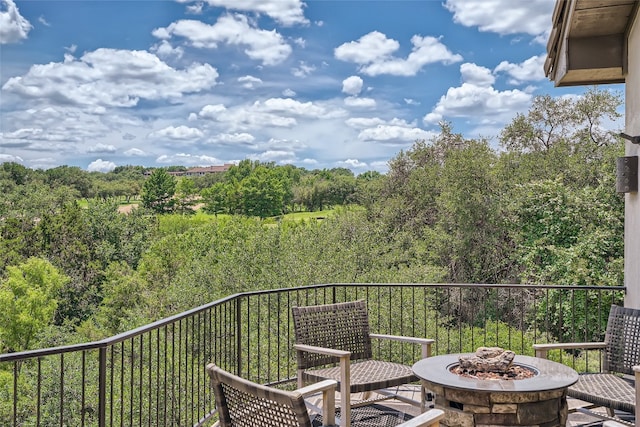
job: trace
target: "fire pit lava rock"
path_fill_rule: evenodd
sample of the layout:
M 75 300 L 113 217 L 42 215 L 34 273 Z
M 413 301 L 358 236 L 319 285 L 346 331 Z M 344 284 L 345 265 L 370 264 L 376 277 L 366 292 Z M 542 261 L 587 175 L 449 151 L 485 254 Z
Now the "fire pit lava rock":
M 459 363 L 451 368 L 451 372 L 458 375 L 472 378 L 492 380 L 517 380 L 531 378 L 535 376 L 537 372 L 529 367 L 517 365 L 513 363 L 515 356 L 515 352 L 498 347 L 479 347 L 475 353 L 471 355 L 460 355 L 458 359 Z
M 444 410 L 445 416 L 440 425 L 455 427 L 523 426 L 550 427 L 565 427 L 568 411 L 566 399 L 567 387 L 576 382 L 579 374 L 567 366 L 547 360 L 528 356 L 518 355 L 511 351 L 499 348 L 481 347 L 475 353 L 463 354 L 451 354 L 424 358 L 413 365 L 413 371 L 421 380 L 423 386 L 435 396 L 435 407 Z

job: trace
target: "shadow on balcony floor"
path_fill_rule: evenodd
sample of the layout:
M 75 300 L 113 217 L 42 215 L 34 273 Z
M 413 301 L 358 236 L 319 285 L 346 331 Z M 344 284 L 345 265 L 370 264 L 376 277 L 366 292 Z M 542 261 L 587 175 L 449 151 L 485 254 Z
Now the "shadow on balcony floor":
M 355 409 L 352 419 L 352 426 L 357 427 L 379 427 L 394 426 L 419 414 L 419 408 L 407 404 L 394 399 L 390 399 L 368 407 Z M 602 425 L 602 421 L 592 416 L 576 411 L 577 409 L 586 405 L 586 403 L 569 397 L 568 402 L 570 412 L 567 423 L 567 427 L 587 426 L 592 427 L 598 427 Z M 411 399 L 419 399 L 419 387 L 416 385 L 403 385 L 398 388 L 400 394 Z M 339 397 L 339 393 L 336 393 L 336 405 L 340 406 Z M 606 415 L 606 410 L 602 409 L 601 412 Z M 595 408 L 594 411 L 599 412 L 599 408 Z M 355 400 L 359 397 L 356 393 Z M 320 404 L 318 401 L 313 404 Z

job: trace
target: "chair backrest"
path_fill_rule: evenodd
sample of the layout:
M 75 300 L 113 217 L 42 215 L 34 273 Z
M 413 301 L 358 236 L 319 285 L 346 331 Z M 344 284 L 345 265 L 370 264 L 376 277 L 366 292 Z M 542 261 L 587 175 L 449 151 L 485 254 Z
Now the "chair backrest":
M 610 372 L 614 372 L 632 375 L 634 374 L 632 367 L 636 365 L 640 365 L 640 310 L 612 305 L 609 315 L 605 337 L 606 346 L 603 365 L 604 370 Z
M 210 377 L 214 392 L 221 427 L 254 427 L 258 426 L 273 427 L 312 427 L 303 397 L 300 393 L 281 390 L 262 385 L 249 381 L 223 370 L 214 364 L 209 364 L 206 369 Z
M 364 360 L 372 358 L 372 350 L 368 317 L 368 313 L 365 301 L 359 300 L 358 301 L 312 306 L 292 307 L 296 343 L 347 351 L 351 351 L 351 360 Z M 308 352 L 298 352 L 298 369 L 305 369 L 337 362 L 337 358 Z

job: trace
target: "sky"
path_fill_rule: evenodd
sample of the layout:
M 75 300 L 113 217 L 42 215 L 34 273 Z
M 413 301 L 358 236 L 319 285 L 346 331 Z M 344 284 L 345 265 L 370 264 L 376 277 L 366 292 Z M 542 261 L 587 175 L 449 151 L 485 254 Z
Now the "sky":
M 468 138 L 487 138 L 497 150 L 499 131 L 519 113 L 526 113 L 536 95 L 579 96 L 585 87 L 557 88 L 545 77 L 543 68 L 554 0 L 176 0 L 76 0 L 0 1 L 0 162 L 16 162 L 37 170 L 64 165 L 77 166 L 85 170 L 107 172 L 124 165 L 142 165 L 147 167 L 220 165 L 248 159 L 314 169 L 349 168 L 356 174 L 372 170 L 386 173 L 390 160 L 422 138 L 428 140 L 437 135 L 443 121 Z

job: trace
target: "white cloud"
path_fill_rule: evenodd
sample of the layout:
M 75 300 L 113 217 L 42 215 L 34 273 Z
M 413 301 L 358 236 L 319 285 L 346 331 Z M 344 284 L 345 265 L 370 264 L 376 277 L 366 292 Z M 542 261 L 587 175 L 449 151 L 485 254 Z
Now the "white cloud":
M 260 79 L 252 76 L 246 75 L 248 76 L 239 77 L 237 82 L 244 83 L 241 85 L 245 88 L 250 89 L 254 89 L 256 85 L 262 84 L 264 82 Z
M 47 99 L 57 104 L 64 103 L 68 104 L 117 107 L 132 107 L 138 104 L 140 99 L 155 100 L 177 99 L 188 93 L 198 92 L 215 87 L 218 75 L 217 70 L 208 64 L 192 64 L 183 70 L 174 69 L 149 52 L 107 49 L 102 48 L 85 54 L 78 60 L 67 55 L 64 63 L 50 63 L 42 65 L 33 65 L 25 75 L 11 78 L 4 84 L 3 89 L 23 97 L 36 100 L 40 103 Z
M 244 15 L 222 15 L 213 26 L 197 20 L 181 20 L 171 23 L 168 27 L 155 29 L 152 33 L 155 37 L 166 40 L 174 36 L 186 38 L 193 47 L 204 49 L 217 49 L 219 42 L 234 46 L 239 45 L 244 47 L 244 53 L 253 60 L 261 60 L 263 65 L 276 65 L 285 60 L 292 52 L 291 46 L 286 43 L 281 35 L 274 30 L 268 31 L 257 28 Z
M 97 159 L 89 164 L 87 168 L 88 172 L 108 172 L 112 171 L 116 168 L 116 164 L 112 162 L 108 161 L 104 161 L 101 159 Z
M 170 155 L 162 155 L 156 158 L 156 162 L 160 164 L 182 165 L 193 166 L 206 166 L 227 163 L 231 163 L 228 161 L 224 161 L 214 157 L 206 155 L 194 155 L 187 153 L 178 153 Z
M 265 103 L 256 102 L 254 106 L 263 111 L 272 112 L 279 112 L 301 116 L 316 117 L 321 117 L 327 115 L 327 110 L 323 107 L 316 105 L 311 102 L 307 102 L 303 103 L 290 98 L 270 98 L 263 102 Z
M 291 98 L 296 96 L 296 92 L 289 88 L 286 89 L 282 91 L 282 95 L 286 97 Z
M 419 101 L 409 98 L 404 98 L 405 103 L 408 105 L 410 105 L 417 106 L 421 104 Z
M 277 150 L 269 150 L 262 153 L 255 155 L 247 156 L 254 160 L 258 160 L 262 162 L 272 162 L 288 163 L 295 160 L 295 153 L 291 151 Z
M 363 168 L 367 168 L 368 164 L 357 159 L 345 159 L 347 160 L 337 162 L 338 164 L 339 165 L 347 167 L 361 169 Z
M 268 16 L 286 26 L 298 24 L 308 24 L 309 22 L 304 16 L 303 8 L 305 4 L 300 0 L 205 0 L 209 5 L 219 7 L 241 11 L 261 13 Z
M 379 125 L 387 123 L 383 119 L 377 118 L 350 118 L 344 121 L 349 126 L 356 129 L 362 129 Z
M 98 153 L 103 152 L 108 153 L 112 153 L 116 152 L 116 147 L 112 145 L 102 144 L 103 143 L 99 143 L 95 145 L 88 148 L 87 151 L 89 153 Z
M 27 38 L 29 32 L 33 27 L 30 22 L 21 15 L 13 0 L 0 0 L 0 45 L 3 44 L 15 43 Z
M 477 119 L 489 116 L 495 117 L 500 116 L 506 120 L 516 112 L 526 110 L 530 104 L 532 95 L 519 90 L 499 91 L 491 87 L 481 87 L 468 83 L 464 83 L 459 87 L 450 87 L 446 94 L 442 96 L 433 110 L 424 117 L 423 121 L 428 124 L 434 124 L 441 120 L 451 117 L 472 117 Z
M 389 166 L 389 165 L 388 161 L 376 161 L 370 163 L 370 168 L 373 170 L 380 171 L 378 172 L 384 173 L 388 172 Z
M 52 26 L 51 25 L 49 22 L 48 23 L 42 14 L 38 19 L 39 22 L 44 25 L 48 27 Z
M 358 76 L 351 76 L 342 81 L 342 92 L 353 96 L 357 95 L 361 92 L 363 85 L 363 79 Z
M 376 108 L 376 103 L 375 99 L 363 97 L 364 98 L 352 96 L 350 96 L 344 99 L 344 104 L 349 107 L 364 108 Z
M 192 5 L 188 5 L 186 8 L 186 12 L 189 14 L 198 15 L 202 14 L 204 5 L 202 2 L 198 1 L 196 4 Z
M 298 140 L 280 139 L 275 138 L 271 138 L 265 143 L 261 143 L 261 146 L 267 147 L 271 150 L 280 151 L 284 150 L 288 151 L 292 149 L 300 150 L 308 147 L 305 144 Z
M 248 133 L 234 133 L 232 134 L 219 134 L 212 138 L 215 142 L 238 143 L 250 143 L 254 141 L 255 137 Z
M 524 33 L 535 36 L 539 35 L 548 29 L 551 24 L 551 17 L 555 0 L 530 0 L 524 1 L 502 0 L 447 0 L 444 6 L 454 14 L 454 22 L 469 27 L 477 26 L 480 31 L 497 33 L 502 35 Z
M 495 78 L 490 69 L 471 63 L 465 63 L 461 65 L 460 70 L 463 82 L 469 83 L 477 86 L 486 87 L 492 86 L 495 82 Z
M 510 76 L 509 83 L 516 85 L 530 81 L 538 81 L 545 80 L 544 68 L 543 68 L 546 57 L 545 55 L 537 55 L 539 56 L 534 56 L 518 64 L 509 63 L 508 61 L 502 61 L 494 70 L 495 73 L 505 72 L 506 74 Z
M 136 148 L 132 148 L 127 150 L 123 153 L 127 156 L 134 157 L 145 156 L 146 154 L 143 150 Z
M 198 114 L 199 117 L 207 119 L 213 119 L 217 118 L 219 114 L 227 111 L 227 109 L 224 105 L 220 104 L 216 104 L 214 105 L 208 105 L 204 106 Z
M 165 138 L 173 140 L 192 140 L 202 138 L 204 135 L 202 131 L 196 128 L 192 128 L 182 125 L 177 127 L 171 126 L 167 127 L 163 129 L 152 132 L 147 136 L 150 138 Z
M 21 157 L 12 155 L 4 154 L 0 153 L 0 162 L 8 162 L 23 163 L 24 161 Z
M 405 58 L 392 57 L 392 53 L 399 49 L 399 43 L 395 40 L 389 39 L 382 33 L 375 31 L 361 37 L 358 41 L 345 43 L 334 50 L 334 54 L 337 59 L 358 64 L 362 73 L 372 76 L 387 74 L 401 76 L 414 76 L 427 64 L 440 62 L 444 64 L 449 64 L 461 61 L 463 56 L 451 52 L 438 38 L 428 36 L 424 37 L 415 34 L 411 39 L 413 47 L 411 53 Z
M 213 105 L 208 105 L 202 108 L 198 115 L 199 118 L 215 121 L 226 125 L 229 131 L 257 129 L 271 127 L 291 127 L 297 124 L 296 118 L 290 117 L 285 117 L 265 111 L 260 107 L 260 103 L 247 106 L 237 106 L 228 110 L 224 105 L 219 104 Z
M 374 31 L 363 36 L 357 41 L 347 42 L 338 47 L 334 50 L 334 54 L 337 59 L 358 64 L 367 64 L 377 61 L 381 58 L 389 57 L 392 53 L 399 49 L 400 45 L 396 40 L 388 39 L 384 34 L 377 31 Z
M 181 58 L 184 53 L 184 48 L 179 46 L 175 47 L 167 40 L 161 40 L 160 42 L 151 47 L 150 51 L 156 53 L 159 57 L 166 58 L 174 57 L 177 58 Z
M 311 65 L 306 64 L 304 61 L 299 61 L 299 66 L 297 67 L 292 68 L 292 74 L 297 77 L 302 78 L 306 77 L 316 70 L 316 67 Z
M 399 143 L 401 144 L 421 139 L 429 139 L 434 136 L 434 133 L 415 127 L 409 127 L 394 125 L 379 125 L 375 127 L 364 129 L 359 133 L 358 138 L 363 141 L 381 141 L 391 143 Z

